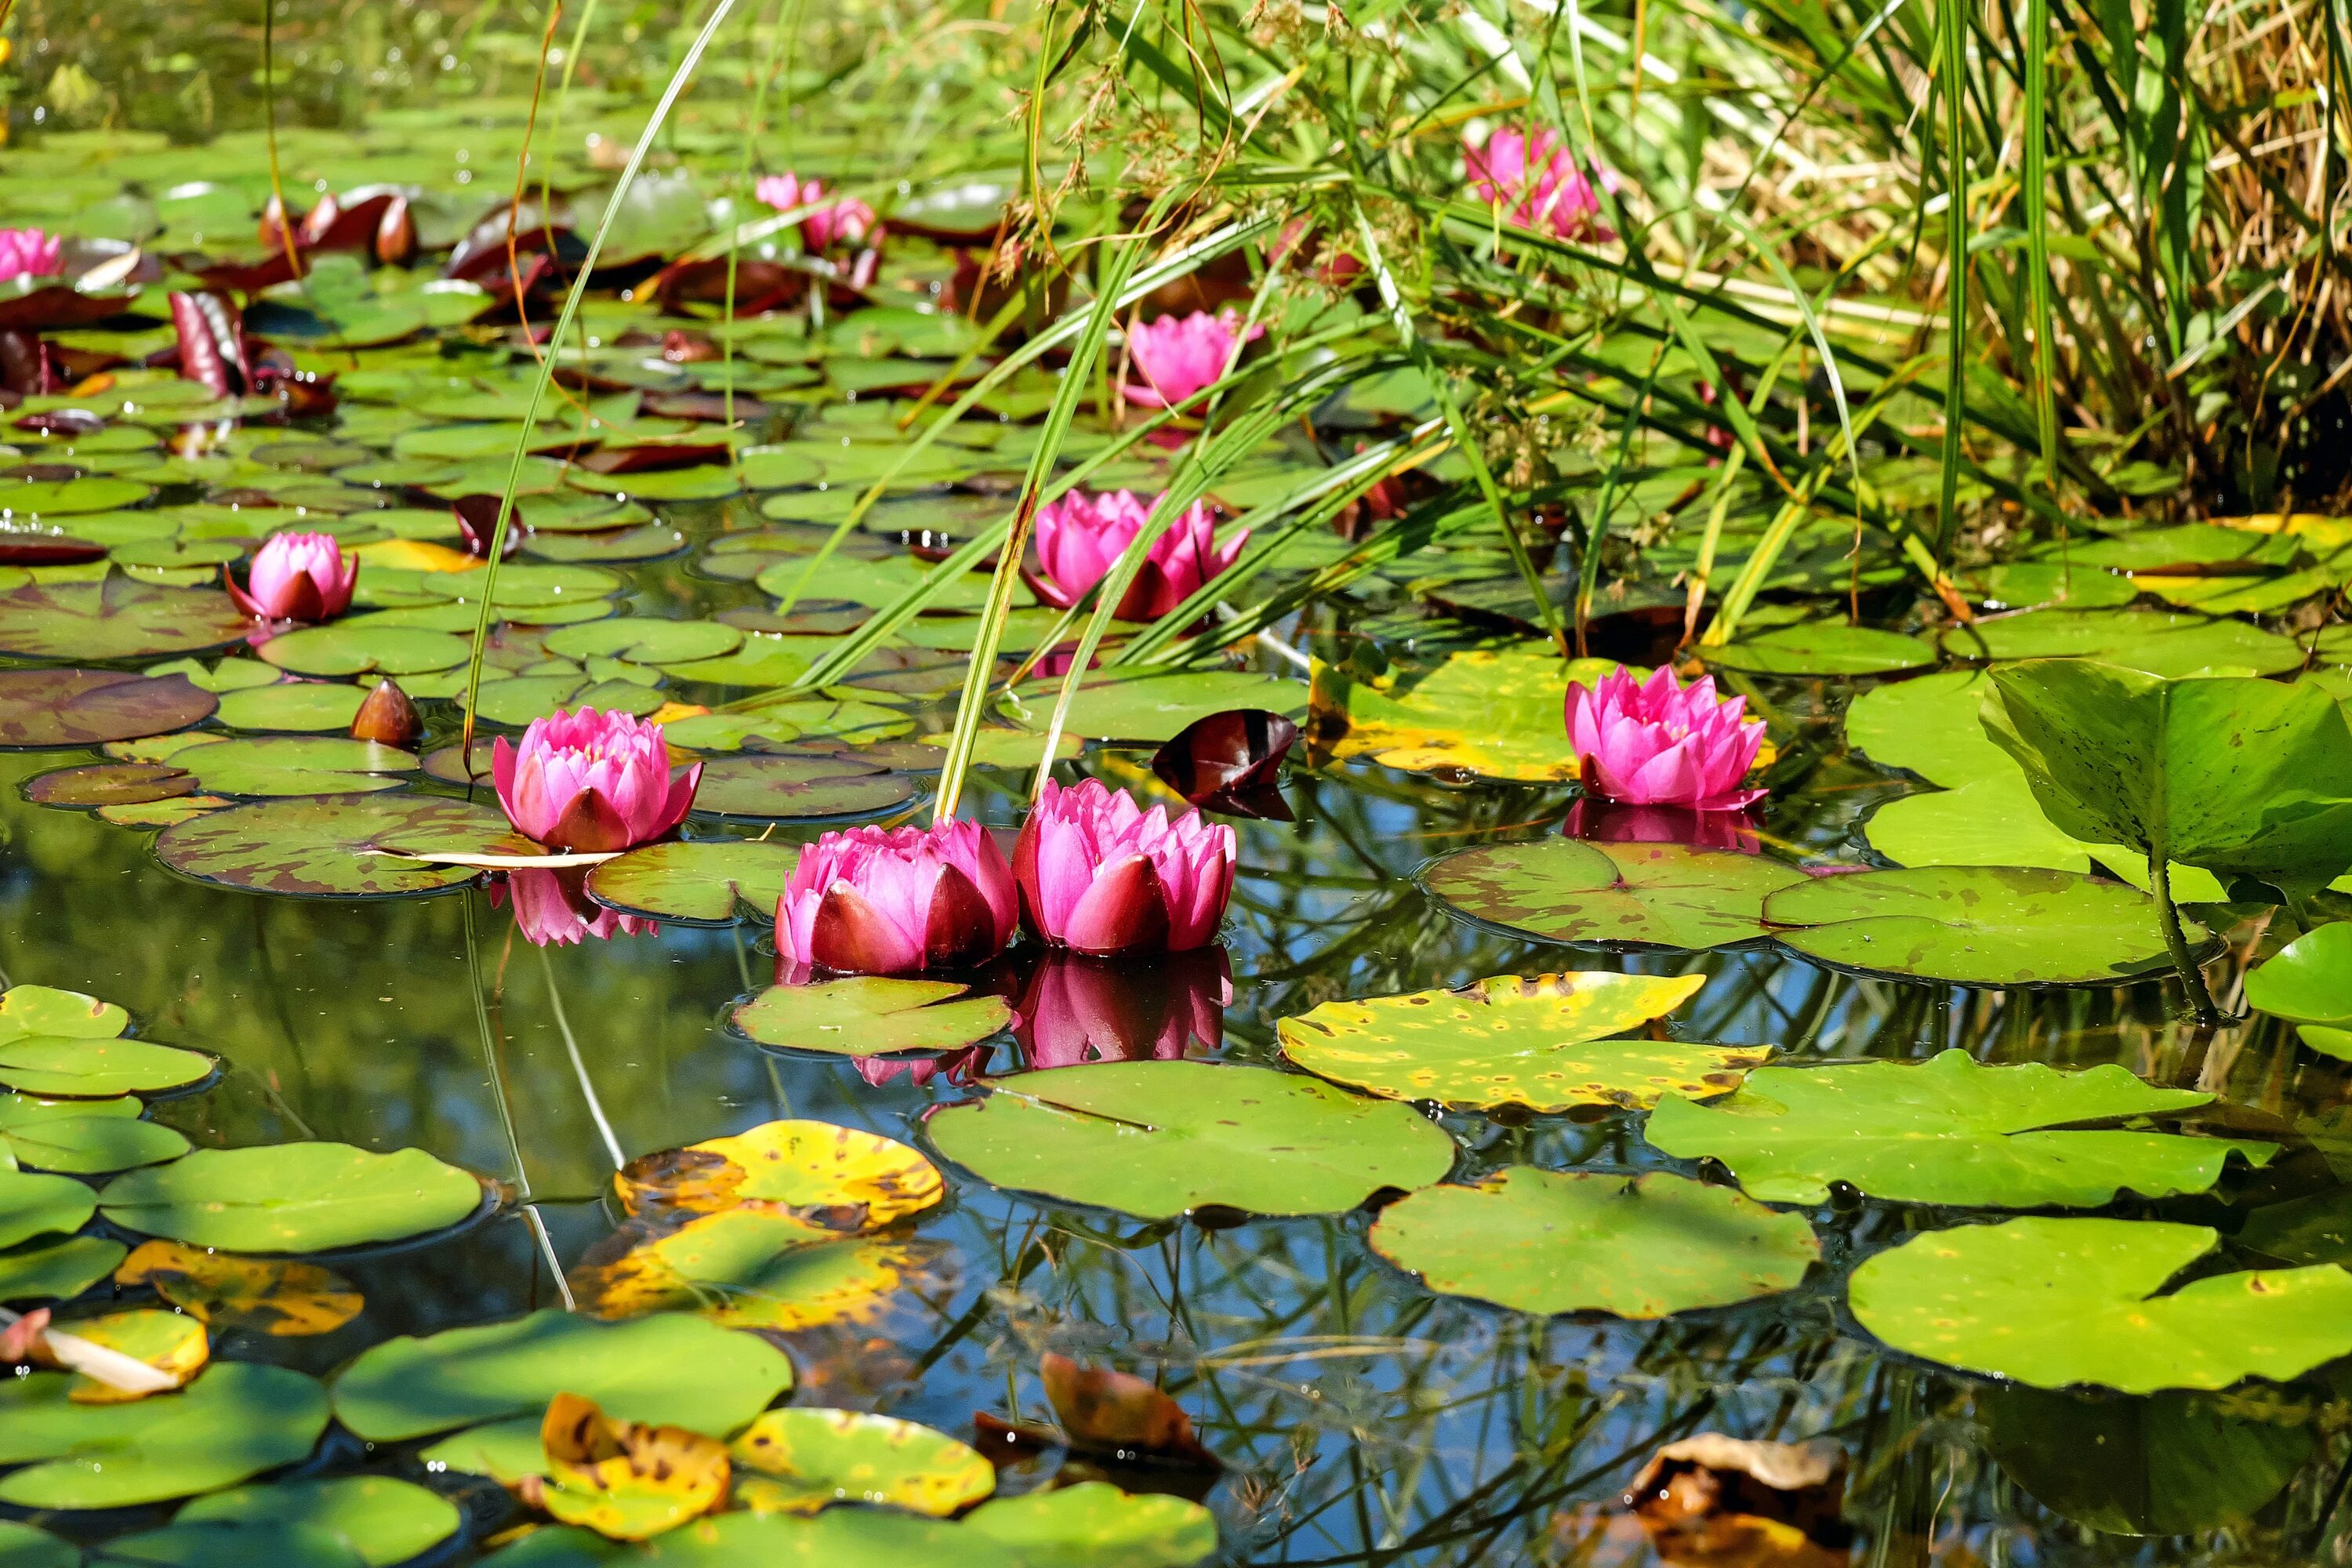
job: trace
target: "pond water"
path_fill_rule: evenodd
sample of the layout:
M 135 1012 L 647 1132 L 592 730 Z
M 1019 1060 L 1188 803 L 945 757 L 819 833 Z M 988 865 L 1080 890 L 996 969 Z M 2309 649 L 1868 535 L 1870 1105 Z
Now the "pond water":
M 119 1201 L 95 1218 L 7 1232 L 0 1294 L 72 1320 L 209 1299 L 211 1367 L 265 1363 L 334 1386 L 338 1421 L 268 1451 L 261 1435 L 308 1396 L 280 1388 L 133 1462 L 167 1477 L 122 1507 L 60 1401 L 0 1408 L 0 1466 L 85 1455 L 46 1493 L 0 1469 L 5 1514 L 97 1551 L 252 1480 L 396 1477 L 456 1501 L 456 1531 L 318 1506 L 348 1538 L 248 1528 L 89 1562 L 1192 1562 L 1198 1515 L 1034 1520 L 1030 1547 L 958 1535 L 698 1538 L 691 1525 L 650 1548 L 542 1528 L 546 1514 L 446 1444 L 475 1421 L 539 1409 L 418 1393 L 520 1377 L 480 1364 L 384 1372 L 363 1352 L 549 1310 L 629 1319 L 615 1259 L 656 1237 L 614 1185 L 629 1163 L 781 1121 L 852 1128 L 923 1151 L 944 1194 L 852 1237 L 713 1264 L 701 1287 L 674 1286 L 657 1318 L 700 1311 L 782 1349 L 795 1406 L 881 1412 L 978 1446 L 1000 1499 L 1089 1480 L 1192 1501 L 1213 1521 L 1215 1561 L 1309 1563 L 2284 1563 L 2342 1560 L 2346 1394 L 2324 1292 L 2303 1318 L 2154 1310 L 2138 1300 L 2187 1270 L 2228 1277 L 2352 1258 L 2344 1066 L 2278 1017 L 2200 1027 L 2145 903 L 2031 806 L 1943 807 L 1895 837 L 1874 814 L 1901 800 L 1959 795 L 1980 737 L 1975 689 L 1956 728 L 1950 690 L 1979 667 L 1916 605 L 1885 543 L 1791 559 L 1717 676 L 1768 722 L 1769 796 L 1711 822 L 1633 823 L 1567 781 L 1563 693 L 1501 548 L 1443 530 L 1412 540 L 1259 637 L 1198 635 L 1200 684 L 1080 703 L 1057 774 L 1175 800 L 1152 772 L 1156 745 L 1193 718 L 1234 707 L 1298 719 L 1284 816 L 1225 816 L 1239 837 L 1231 911 L 1210 950 L 1076 961 L 1024 939 L 986 972 L 958 974 L 1020 1021 L 947 1053 L 853 1021 L 865 1053 L 760 1044 L 737 1012 L 780 980 L 771 921 L 708 872 L 623 919 L 545 871 L 438 873 L 419 896 L 309 898 L 352 877 L 386 818 L 297 817 L 239 847 L 199 836 L 272 802 L 466 797 L 415 759 L 454 746 L 479 595 L 452 507 L 507 482 L 538 369 L 505 259 L 425 289 L 511 175 L 532 40 L 477 37 L 466 115 L 296 93 L 280 151 L 290 189 L 411 185 L 415 269 L 311 257 L 308 282 L 249 289 L 214 274 L 285 375 L 222 390 L 194 380 L 204 331 L 173 320 L 199 255 L 266 267 L 253 234 L 269 191 L 249 103 L 223 97 L 219 122 L 181 123 L 201 94 L 134 129 L 48 131 L 13 110 L 0 211 L 81 240 L 138 244 L 146 269 L 68 320 L 28 304 L 11 321 L 58 358 L 19 388 L 1 545 L 86 542 L 91 559 L 0 567 L 0 643 L 12 668 L 189 672 L 218 700 L 192 727 L 134 720 L 110 749 L 69 745 L 38 725 L 56 695 L 0 695 L 0 978 L 125 1008 L 135 1038 L 217 1058 L 197 1083 L 162 1067 L 146 1113 L 199 1151 L 408 1148 L 484 1184 L 470 1215 L 415 1232 L 426 1177 L 369 1207 L 357 1245 L 304 1246 L 305 1204 L 342 1178 L 285 1181 L 260 1305 L 119 1280 L 116 1251 L 72 1291 L 16 1288 L 63 1233 L 202 1246 L 253 1176 L 205 1181 L 144 1227 Z M 591 291 L 520 472 L 526 552 L 500 570 L 485 731 L 509 736 L 557 706 L 620 705 L 668 720 L 672 742 L 766 795 L 683 831 L 689 841 L 804 844 L 851 822 L 928 822 L 986 576 L 812 689 L 793 683 L 1011 509 L 1056 380 L 1029 369 L 989 392 L 954 432 L 894 474 L 934 383 L 969 384 L 993 357 L 952 312 L 956 248 L 898 236 L 867 291 L 792 269 L 790 247 L 744 241 L 744 291 L 780 295 L 729 331 L 703 275 L 660 272 L 731 213 L 727 84 L 679 118 Z M 1692 978 L 1596 1032 L 1632 1065 L 1544 1110 L 1485 1095 L 1472 1068 L 1372 1093 L 1345 1049 L 1317 1063 L 1282 1023 L 1327 1005 L 1569 972 Z M 1191 1122 L 1197 1083 L 1147 1076 L 1108 1123 L 1189 1127 L 1198 1147 L 1054 1142 L 1077 1120 L 1027 1097 L 1026 1074 L 1086 1063 L 1205 1061 L 1308 1085 L 1300 1060 L 1367 1120 Z M 1336 392 L 1207 484 L 1264 536 L 1363 445 L 1425 414 L 1426 384 Z M 324 527 L 360 552 L 360 598 L 331 640 L 247 648 L 217 590 L 271 531 Z M 1662 1446 L 1699 1435 L 1822 1444 L 1843 1479 L 1790 1504 L 1774 1489 L 1686 1517 L 1620 1500 Z M 2066 647 L 2168 673 L 2293 669 L 2246 615 L 2210 622 L 2122 610 L 2095 556 Z M 1059 1442 L 1079 1425 L 1048 1357 L 1140 1376 L 1172 1395 L 1213 1464 Z M 1720 1097 L 1776 1047 L 1791 1065 L 1904 1064 L 1948 1075 L 1948 1099 L 1845 1079 L 1852 1099 L 1790 1110 L 1807 1090 L 1756 1079 L 1748 1135 L 1658 1096 Z M 1025 705 L 992 705 L 962 813 L 1009 833 L 1022 822 L 1054 685 L 1024 681 Z M 567 266 L 645 106 L 583 88 L 560 143 Z M 1960 882 L 1935 895 L 1979 912 L 1844 905 L 1767 923 L 1775 896 L 1838 897 L 1854 868 L 2009 864 L 2051 882 Z M 659 1419 L 748 1398 L 768 1362 L 730 1363 L 704 1343 L 571 1352 L 618 1388 L 631 1360 L 686 1391 Z M 2230 949 L 2204 972 L 2225 1007 L 2294 931 L 2217 887 L 2179 895 Z M 1187 460 L 1088 399 L 1066 464 L 1115 448 L 1085 480 L 1151 494 Z M 1673 647 L 1671 545 L 1596 620 L 1597 651 L 1654 664 Z M 2025 1215 L 2168 1226 L 2148 1272 L 2121 1233 L 2003 1231 L 1969 1273 L 1916 1237 Z M 391 672 L 420 701 L 415 755 L 360 756 L 341 739 L 364 690 Z M 890 162 L 848 150 L 872 110 L 794 132 L 804 166 L 873 190 Z M 1327 522 L 1302 531 L 1243 604 L 1303 583 L 1354 545 Z M 1556 1215 L 1411 1206 L 1574 1173 Z M 2100 1091 L 1964 1078 L 1976 1064 L 2103 1071 Z M 1000 680 L 1045 642 L 1055 616 L 1023 592 Z M 1292 339 L 1365 314 L 1346 293 L 1293 301 Z M 568 628 L 691 623 L 705 641 L 601 643 Z M 1712 471 L 1663 461 L 1638 477 L 1671 511 Z M 1004 189 L 982 179 L 942 228 L 983 237 Z M 304 82 L 339 56 L 319 23 L 289 22 Z M 355 1415 L 357 1365 L 414 1419 Z M 2082 885 L 2129 900 L 2126 914 L 2046 910 Z M 1046 1121 L 992 1142 L 968 1130 L 1024 1106 Z M 188 1455 L 249 1440 L 264 1455 L 213 1472 Z M 562 304 L 562 270 L 524 291 L 543 327 Z M 71 1561 L 0 1532 L 0 1564 Z M 1804 933 L 1874 918 L 1894 922 L 1807 951 Z M 886 479 L 886 496 L 832 546 L 853 497 Z

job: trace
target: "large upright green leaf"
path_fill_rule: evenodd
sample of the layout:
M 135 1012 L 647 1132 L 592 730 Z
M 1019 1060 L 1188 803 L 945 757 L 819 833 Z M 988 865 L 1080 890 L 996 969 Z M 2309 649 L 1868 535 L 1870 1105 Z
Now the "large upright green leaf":
M 2256 878 L 2289 889 L 2316 889 L 2352 865 L 2352 729 L 2338 704 L 2313 688 L 2242 678 L 2168 680 L 2115 666 L 2077 659 L 2035 659 L 1995 671 L 1982 717 L 1989 734 L 2023 765 L 2041 806 L 2063 831 L 2091 842 L 2120 842 L 2146 853 L 2223 873 Z
M 2273 1145 L 2129 1130 L 2076 1130 L 2079 1124 L 2187 1110 L 2210 1102 L 2209 1093 L 2153 1088 L 2113 1064 L 2066 1074 L 2039 1063 L 1986 1067 L 1955 1047 L 1921 1065 L 1878 1061 L 1758 1069 L 1731 1098 L 1705 1107 L 1677 1097 L 1661 1101 L 1645 1131 L 1650 1142 L 1676 1158 L 1721 1160 L 1750 1194 L 1766 1202 L 1811 1205 L 1827 1200 L 1832 1183 L 1844 1182 L 1869 1196 L 1912 1203 L 2000 1207 L 2100 1206 L 2126 1188 L 2151 1197 L 2209 1189 L 2232 1150 L 2261 1165 L 2276 1152 Z

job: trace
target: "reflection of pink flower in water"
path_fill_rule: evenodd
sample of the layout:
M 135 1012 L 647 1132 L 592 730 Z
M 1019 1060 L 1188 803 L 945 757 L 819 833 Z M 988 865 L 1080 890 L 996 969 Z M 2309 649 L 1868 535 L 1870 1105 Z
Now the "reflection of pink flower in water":
M 1056 607 L 1068 607 L 1103 579 L 1145 526 L 1155 506 L 1129 490 L 1090 492 L 1074 489 L 1039 509 L 1034 528 L 1041 572 L 1030 582 L 1040 597 Z M 1195 502 L 1161 533 L 1115 612 L 1118 619 L 1152 621 L 1174 609 L 1234 563 L 1248 540 L 1248 530 L 1239 531 L 1221 547 L 1215 541 L 1215 523 L 1204 505 Z
M 1055 951 L 1039 963 L 1021 995 L 1015 1034 L 1028 1068 L 1046 1068 L 1095 1061 L 1172 1060 L 1185 1057 L 1195 1041 L 1204 1054 L 1222 1044 L 1223 1008 L 1233 997 L 1229 966 L 1223 947 L 1209 947 L 1126 964 Z
M 61 238 L 34 227 L 0 229 L 0 281 L 55 275 L 60 270 Z
M 763 177 L 753 187 L 756 198 L 781 213 L 807 205 L 814 208 L 798 224 L 809 251 L 824 251 L 839 242 L 854 245 L 864 242 L 876 229 L 876 212 L 868 204 L 853 197 L 838 197 L 826 202 L 824 184 L 814 178 L 803 181 L 792 172 Z
M 1614 233 L 1598 223 L 1600 205 L 1591 184 L 1551 130 L 1538 129 L 1532 137 L 1514 127 L 1496 129 L 1482 146 L 1465 145 L 1465 172 L 1471 190 L 1484 202 L 1500 207 L 1505 219 L 1520 226 L 1568 239 L 1611 239 Z
M 1766 727 L 1761 721 L 1743 721 L 1744 697 L 1717 700 L 1712 677 L 1702 677 L 1685 689 L 1669 668 L 1660 667 L 1645 683 L 1637 684 L 1622 666 L 1591 687 L 1571 680 L 1568 688 L 1563 719 L 1588 792 L 1624 804 L 1685 805 L 1710 811 L 1737 809 L 1763 797 L 1766 790 L 1738 788 L 1760 750 Z
M 969 1087 L 985 1068 L 989 1047 L 978 1046 L 936 1057 L 894 1058 L 874 1057 L 854 1058 L 853 1064 L 862 1079 L 878 1089 L 903 1076 L 912 1087 L 923 1088 L 938 1078 L 959 1087 Z
M 1565 837 L 1601 843 L 1669 843 L 1752 855 L 1761 853 L 1756 823 L 1746 810 L 1709 810 L 1685 805 L 1622 804 L 1588 795 L 1572 802 L 1563 826 Z
M 518 928 L 526 940 L 538 946 L 574 944 L 592 937 L 602 942 L 616 935 L 658 934 L 658 924 L 593 903 L 584 890 L 586 868 L 516 868 L 507 872 L 505 882 L 492 882 L 489 893 L 494 908 L 511 897 Z
M 1148 407 L 1175 406 L 1223 377 L 1240 340 L 1237 317 L 1229 310 L 1218 312 L 1196 311 L 1182 317 L 1166 316 L 1149 322 L 1138 321 L 1128 328 L 1128 353 L 1142 384 L 1127 384 L 1122 390 L 1129 401 Z M 1250 342 L 1263 335 L 1264 327 L 1253 325 L 1246 337 Z
M 867 974 L 908 974 L 924 969 L 984 963 L 1001 952 L 1013 933 L 1019 910 L 1012 875 L 993 838 L 975 823 L 951 819 L 927 829 L 911 826 L 887 831 L 872 825 L 825 834 L 802 854 L 792 881 L 778 901 L 774 936 L 782 964 Z

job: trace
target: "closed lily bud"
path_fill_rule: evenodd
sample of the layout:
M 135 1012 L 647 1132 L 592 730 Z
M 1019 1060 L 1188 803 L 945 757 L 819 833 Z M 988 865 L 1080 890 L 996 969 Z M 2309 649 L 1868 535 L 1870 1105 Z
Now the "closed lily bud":
M 353 739 L 402 748 L 412 746 L 423 734 L 422 719 L 414 702 L 393 679 L 383 679 L 363 701 L 349 731 Z
M 406 268 L 413 262 L 419 250 L 418 237 L 407 196 L 396 194 L 380 216 L 373 241 L 373 252 L 380 264 Z

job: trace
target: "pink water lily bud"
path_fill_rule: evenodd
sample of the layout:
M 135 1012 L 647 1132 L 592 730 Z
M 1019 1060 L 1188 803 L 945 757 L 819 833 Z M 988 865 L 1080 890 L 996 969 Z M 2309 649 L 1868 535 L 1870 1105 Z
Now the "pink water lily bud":
M 1744 698 L 1718 700 L 1711 676 L 1682 688 L 1670 668 L 1662 667 L 1640 685 L 1622 666 L 1591 687 L 1570 682 L 1563 716 L 1586 790 L 1610 800 L 1636 805 L 1675 805 L 1710 811 L 1738 809 L 1763 797 L 1767 790 L 1738 788 L 1756 759 L 1767 729 L 1762 721 L 1743 720 Z
M 1184 952 L 1205 945 L 1214 938 L 1231 891 L 1238 847 L 1234 830 L 1192 811 L 1171 822 L 1164 805 L 1145 812 L 1132 797 L 1090 778 L 1067 790 L 1048 779 L 1017 840 L 1013 867 L 1024 918 L 1035 934 L 1057 945 L 1097 955 L 1150 951 Z
M 51 276 L 60 272 L 61 238 L 34 227 L 0 229 L 0 280 Z
M 493 883 L 489 891 L 494 908 L 510 894 L 519 932 L 534 946 L 577 944 L 586 939 L 609 940 L 617 935 L 658 934 L 658 923 L 596 904 L 585 892 L 586 868 L 517 868 L 508 871 L 505 883 Z
M 1069 607 L 1103 579 L 1143 528 L 1156 507 L 1128 489 L 1099 493 L 1073 490 L 1039 509 L 1034 529 L 1042 572 L 1029 579 L 1039 597 L 1055 607 Z M 1233 564 L 1247 542 L 1248 530 L 1241 530 L 1221 546 L 1216 543 L 1214 521 L 1205 507 L 1197 501 L 1177 519 L 1152 545 L 1143 565 L 1113 613 L 1118 619 L 1150 621 L 1174 609 Z
M 870 825 L 825 834 L 803 853 L 776 910 L 775 937 L 781 965 L 853 973 L 898 975 L 932 968 L 982 964 L 998 956 L 1013 933 L 1018 908 L 1011 871 L 993 838 L 977 824 L 951 819 L 927 829 L 910 826 L 890 831 Z
M 756 198 L 780 213 L 804 206 L 815 208 L 799 221 L 804 243 L 811 252 L 824 251 L 838 242 L 856 245 L 876 231 L 876 212 L 868 204 L 853 197 L 837 197 L 827 203 L 823 184 L 816 179 L 803 180 L 791 172 L 761 178 L 753 187 Z
M 313 532 L 279 532 L 269 537 L 255 555 L 243 589 L 225 574 L 226 590 L 238 607 L 257 619 L 320 622 L 342 614 L 351 602 L 359 570 L 357 555 L 345 556 L 333 536 Z
M 1499 207 L 1507 222 L 1572 241 L 1613 239 L 1613 232 L 1598 222 L 1601 208 L 1591 183 L 1551 131 L 1540 128 L 1531 136 L 1514 127 L 1496 129 L 1481 147 L 1465 143 L 1465 173 L 1470 189 L 1479 200 Z
M 1174 406 L 1223 377 L 1240 342 L 1263 336 L 1263 326 L 1253 326 L 1244 341 L 1234 314 L 1229 310 L 1213 314 L 1205 311 L 1131 323 L 1127 333 L 1128 353 L 1141 384 L 1128 384 L 1121 389 L 1129 401 L 1148 407 Z
M 1231 971 L 1223 948 L 1211 945 L 1191 952 L 1123 963 L 1062 952 L 1050 952 L 1037 967 L 1019 998 L 1014 1037 L 1028 1068 L 1049 1068 L 1096 1061 L 1172 1060 L 1215 1051 L 1222 1042 L 1223 1010 L 1232 1001 Z
M 673 773 L 661 726 L 618 711 L 602 713 L 585 707 L 575 713 L 560 710 L 530 724 L 519 747 L 500 736 L 493 747 L 492 776 L 500 803 L 512 825 L 526 837 L 565 854 L 614 852 L 662 837 L 676 828 L 688 812 L 702 771 L 700 763 Z

